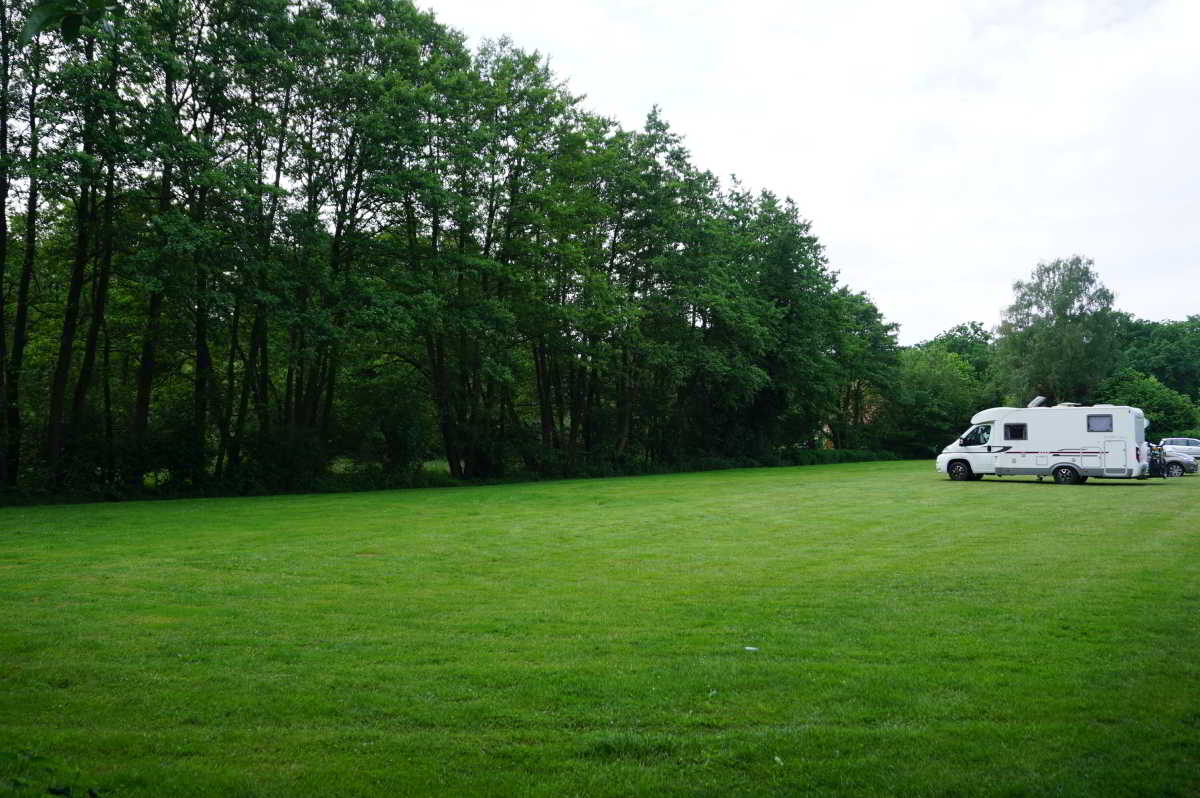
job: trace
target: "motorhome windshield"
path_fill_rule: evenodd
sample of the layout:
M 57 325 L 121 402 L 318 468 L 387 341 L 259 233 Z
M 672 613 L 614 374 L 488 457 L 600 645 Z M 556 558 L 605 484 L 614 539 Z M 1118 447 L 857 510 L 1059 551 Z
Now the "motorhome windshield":
M 990 440 L 991 424 L 983 424 L 975 427 L 968 431 L 962 438 L 962 445 L 967 446 L 973 446 L 986 444 Z

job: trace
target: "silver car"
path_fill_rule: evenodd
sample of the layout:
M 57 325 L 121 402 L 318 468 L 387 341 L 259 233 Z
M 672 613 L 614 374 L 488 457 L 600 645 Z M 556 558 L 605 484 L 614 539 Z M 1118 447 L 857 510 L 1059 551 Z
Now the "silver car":
M 1169 452 L 1177 452 L 1188 455 L 1194 458 L 1200 457 L 1200 440 L 1193 438 L 1183 438 L 1165 438 L 1161 440 L 1159 445 Z
M 1178 477 L 1187 474 L 1194 474 L 1200 466 L 1195 458 L 1180 452 L 1164 449 L 1164 470 L 1167 476 Z

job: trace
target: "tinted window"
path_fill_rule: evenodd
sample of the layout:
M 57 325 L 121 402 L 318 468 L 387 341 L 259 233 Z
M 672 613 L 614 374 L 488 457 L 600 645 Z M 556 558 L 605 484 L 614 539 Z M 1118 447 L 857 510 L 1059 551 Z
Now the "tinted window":
M 1087 430 L 1090 432 L 1113 432 L 1113 417 L 1110 415 L 1087 415 Z
M 1027 424 L 1004 424 L 1004 438 L 1007 440 L 1027 440 Z
M 963 445 L 972 446 L 986 444 L 990 438 L 990 433 L 991 429 L 990 425 L 981 425 L 969 431 L 963 438 Z

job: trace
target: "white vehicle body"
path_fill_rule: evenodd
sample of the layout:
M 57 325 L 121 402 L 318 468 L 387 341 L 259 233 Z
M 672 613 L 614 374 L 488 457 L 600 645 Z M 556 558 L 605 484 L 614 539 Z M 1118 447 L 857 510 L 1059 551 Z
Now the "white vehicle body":
M 1022 408 L 1000 407 L 984 410 L 971 417 L 972 426 L 956 441 L 947 446 L 937 458 L 936 469 L 954 479 L 980 479 L 983 475 L 1012 476 L 1053 476 L 1057 482 L 1084 482 L 1089 477 L 1114 478 L 1136 478 L 1145 476 L 1148 470 L 1145 431 L 1148 423 L 1141 409 L 1127 406 L 1103 405 L 1088 406 L 1060 405 L 1053 407 Z
M 1195 458 L 1200 456 L 1200 439 L 1192 438 L 1166 438 L 1159 442 L 1161 446 L 1168 452 L 1175 452 L 1187 455 Z

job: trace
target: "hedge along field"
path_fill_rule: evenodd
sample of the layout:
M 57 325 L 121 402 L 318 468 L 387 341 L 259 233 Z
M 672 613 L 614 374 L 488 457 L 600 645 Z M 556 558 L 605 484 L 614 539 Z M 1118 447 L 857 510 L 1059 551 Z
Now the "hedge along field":
M 1057 486 L 1028 480 L 948 481 L 925 463 L 896 462 L 399 492 L 0 509 L 0 784 L 17 794 L 128 795 L 706 795 L 795 793 L 877 795 L 1197 795 L 1200 782 L 1200 478 Z

